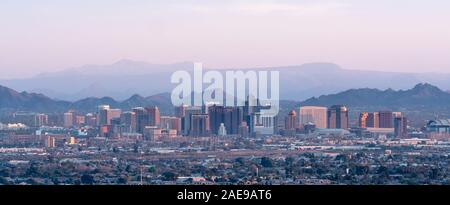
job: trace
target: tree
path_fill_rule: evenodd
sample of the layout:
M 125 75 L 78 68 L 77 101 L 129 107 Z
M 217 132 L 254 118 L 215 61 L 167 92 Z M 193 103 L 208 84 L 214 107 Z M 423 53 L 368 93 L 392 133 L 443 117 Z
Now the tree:
M 28 169 L 27 168 L 26 175 L 29 176 L 39 176 L 40 173 L 39 172 L 38 165 L 36 163 L 32 163 Z
M 153 166 L 151 167 L 149 167 L 148 170 L 149 173 L 155 173 L 156 172 L 156 168 Z
M 9 185 L 10 183 L 5 177 L 1 177 L 0 175 L 0 185 Z
M 261 166 L 268 168 L 273 167 L 273 163 L 272 159 L 271 159 L 267 157 L 263 157 L 262 159 L 261 157 Z
M 287 166 L 292 166 L 294 163 L 295 159 L 292 157 L 287 157 L 285 160 L 286 167 Z
M 128 177 L 124 176 L 122 177 L 120 177 L 117 181 L 118 184 L 127 184 L 128 182 Z
M 175 173 L 171 172 L 165 172 L 161 175 L 163 176 L 163 180 L 166 181 L 175 181 L 177 179 L 177 175 Z
M 85 174 L 81 176 L 81 183 L 87 185 L 93 185 L 95 182 L 94 177 L 88 174 Z

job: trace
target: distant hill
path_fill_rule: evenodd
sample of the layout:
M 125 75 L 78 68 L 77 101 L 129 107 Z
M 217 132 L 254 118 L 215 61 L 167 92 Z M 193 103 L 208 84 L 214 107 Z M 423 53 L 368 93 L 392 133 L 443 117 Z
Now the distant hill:
M 109 65 L 88 65 L 77 68 L 73 68 L 58 72 L 41 74 L 31 78 L 23 79 L 6 79 L 0 80 L 0 84 L 17 90 L 42 93 L 52 98 L 71 101 L 89 97 L 98 97 L 109 96 L 118 100 L 126 100 L 133 92 L 142 96 L 148 96 L 170 91 L 176 86 L 170 83 L 171 74 L 177 70 L 184 70 L 192 72 L 194 63 L 188 62 L 169 64 L 153 64 L 128 60 L 123 60 Z M 345 69 L 333 63 L 311 63 L 302 65 L 270 67 L 254 68 L 235 68 L 231 70 L 253 70 L 280 71 L 280 93 L 281 99 L 288 100 L 301 101 L 315 96 L 338 93 L 354 88 L 362 88 L 366 87 L 384 90 L 390 88 L 397 90 L 402 89 L 408 89 L 419 83 L 427 82 L 446 90 L 450 90 L 450 74 L 440 73 L 411 73 L 366 71 Z
M 441 108 L 450 109 L 450 93 L 444 91 L 430 84 L 417 84 L 414 88 L 407 90 L 402 90 L 396 91 L 392 89 L 383 90 L 366 88 L 360 89 L 353 89 L 335 94 L 321 96 L 317 98 L 311 98 L 301 103 L 303 105 L 317 105 L 328 106 L 338 104 L 343 104 L 352 107 L 378 107 L 412 109 L 426 109 L 433 110 L 436 108 Z
M 55 110 L 56 111 L 60 111 L 61 108 L 67 107 L 71 104 L 69 102 L 54 100 L 48 97 L 41 94 L 30 93 L 24 92 L 20 92 L 20 93 L 16 91 L 6 87 L 0 86 L 0 109 L 26 110 L 47 111 Z
M 281 107 L 280 114 L 283 115 L 292 109 L 296 109 L 303 105 L 312 105 L 329 106 L 337 104 L 343 104 L 349 107 L 354 116 L 360 111 L 374 111 L 384 109 L 406 112 L 411 116 L 422 120 L 434 118 L 435 115 L 450 117 L 450 93 L 442 90 L 437 87 L 430 84 L 417 84 L 414 88 L 406 90 L 397 90 L 390 89 L 384 90 L 364 88 L 360 89 L 351 89 L 340 93 L 311 98 L 302 102 L 289 100 L 282 100 L 280 103 Z M 123 101 L 119 101 L 109 97 L 103 97 L 99 98 L 95 97 L 86 98 L 72 102 L 70 101 L 56 100 L 41 94 L 30 93 L 26 92 L 18 92 L 12 89 L 6 87 L 0 86 L 0 112 L 25 111 L 30 111 L 47 113 L 62 112 L 73 109 L 83 112 L 95 112 L 98 105 L 106 104 L 110 105 L 114 108 L 120 108 L 124 110 L 129 110 L 134 107 L 158 106 L 164 115 L 169 115 L 173 113 L 173 108 L 170 97 L 170 93 L 163 93 L 146 97 L 136 94 Z
M 79 100 L 72 102 L 53 99 L 41 94 L 22 92 L 20 93 L 12 89 L 6 87 L 0 86 L 0 111 L 28 111 L 49 113 L 62 112 L 73 109 L 83 112 L 95 112 L 98 105 L 106 104 L 110 105 L 114 108 L 120 108 L 125 110 L 129 110 L 134 107 L 141 106 L 158 106 L 163 114 L 171 114 L 173 111 L 169 93 L 164 93 L 147 97 L 142 97 L 138 95 L 135 95 L 124 101 L 117 101 L 110 97 L 104 97 L 100 98 L 92 97 Z

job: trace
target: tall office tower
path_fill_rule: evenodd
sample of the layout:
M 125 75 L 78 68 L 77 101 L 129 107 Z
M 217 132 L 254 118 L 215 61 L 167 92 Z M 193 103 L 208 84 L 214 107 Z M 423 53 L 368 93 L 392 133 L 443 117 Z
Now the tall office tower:
M 183 118 L 182 119 L 182 134 L 187 136 L 187 134 L 188 136 L 190 131 L 191 125 L 192 118 L 191 120 L 192 115 L 197 114 L 202 114 L 202 110 L 201 107 L 197 107 L 193 106 L 195 107 L 187 107 L 185 110 L 185 114 Z
M 260 112 L 260 110 L 259 101 L 253 96 L 249 96 L 251 95 L 247 96 L 247 99 L 243 108 L 243 119 L 247 124 L 249 127 L 249 133 L 255 132 L 254 131 L 254 129 L 253 124 L 254 126 L 253 120 L 253 116 L 255 112 Z
M 51 126 L 64 126 L 64 115 L 58 114 L 49 114 L 48 117 L 48 125 Z M 95 123 L 94 126 L 96 125 Z
M 327 109 L 326 107 L 308 106 L 303 106 L 305 107 L 300 107 L 299 118 L 301 127 L 302 126 L 309 124 L 313 124 L 318 128 L 324 129 L 327 128 Z
M 379 127 L 382 128 L 393 128 L 393 112 L 391 111 L 380 111 L 379 114 Z
M 179 135 L 181 132 L 181 119 L 177 117 L 167 116 L 161 116 L 161 128 L 163 129 L 172 130 L 176 130 Z
M 85 124 L 89 126 L 92 126 L 93 127 L 97 125 L 97 116 L 91 113 L 89 113 L 85 115 Z
M 379 128 L 379 113 L 377 112 L 372 112 L 374 113 L 369 113 L 368 116 L 366 124 L 366 127 L 373 128 Z
M 124 126 L 128 127 L 129 132 L 132 133 L 136 132 L 137 123 L 136 122 L 136 113 L 134 112 L 125 112 L 121 114 L 120 119 L 120 123 Z
M 361 114 L 360 112 L 359 121 L 359 127 L 362 128 L 367 128 L 368 126 L 367 127 L 367 122 L 369 115 L 370 114 L 366 112 L 362 112 Z
M 241 124 L 239 128 L 239 135 L 241 135 L 241 137 L 248 137 L 249 135 L 249 127 L 247 123 L 248 122 L 243 121 L 242 123 L 241 121 Z
M 44 114 L 36 114 L 35 117 L 35 126 L 38 127 L 45 125 L 49 124 L 48 123 L 48 115 Z
M 210 107 L 209 108 L 208 113 L 210 117 L 210 120 L 211 130 L 213 134 L 218 134 L 219 128 L 222 123 L 223 123 L 226 128 L 228 132 L 228 134 L 238 134 L 239 132 L 239 127 L 241 122 L 244 121 L 244 117 L 243 108 L 241 107 L 227 107 L 214 105 Z
M 226 136 L 227 135 L 227 131 L 225 126 L 224 123 L 221 123 L 221 124 L 218 131 L 218 136 Z
M 159 127 L 160 125 L 160 111 L 158 107 L 154 106 L 153 107 L 149 107 L 145 108 L 148 113 L 149 119 L 149 126 L 154 126 Z
M 296 115 L 297 115 L 295 111 L 293 109 L 288 115 L 285 120 L 285 129 L 288 130 L 293 130 L 297 128 L 296 121 L 297 123 L 296 119 Z
M 408 121 L 406 117 L 397 117 L 393 119 L 395 120 L 394 121 L 395 135 L 396 137 L 401 138 L 407 137 L 407 131 Z
M 182 118 L 185 116 L 186 108 L 187 110 L 188 106 L 183 104 L 179 106 L 177 106 L 174 108 L 175 116 L 175 117 Z
M 216 105 L 220 105 L 219 103 L 215 102 L 205 102 L 202 106 L 202 113 L 204 114 L 208 114 L 209 110 L 210 107 Z
M 109 110 L 108 111 L 108 120 L 109 124 L 111 124 L 111 120 L 119 118 L 119 120 L 122 112 L 122 110 L 120 109 L 111 109 Z
M 136 119 L 136 132 L 139 133 L 143 134 L 145 127 L 149 125 L 149 119 L 150 119 L 146 110 L 147 109 L 145 109 L 141 107 L 136 107 L 138 108 L 134 108 L 131 110 L 135 113 Z
M 345 106 L 341 105 L 334 105 L 328 109 L 327 118 L 327 120 L 328 128 L 333 129 L 348 129 L 349 127 L 349 119 L 348 110 Z
M 98 106 L 98 112 L 97 110 L 98 115 L 97 120 L 98 118 L 98 124 L 99 126 L 108 125 L 109 123 L 108 115 L 108 111 L 110 108 L 110 106 L 108 105 L 102 105 Z
M 64 115 L 63 119 L 63 123 L 64 127 L 69 128 L 73 126 L 74 126 L 74 125 L 73 121 L 74 117 L 72 112 L 67 112 L 62 115 Z
M 229 127 L 231 127 L 228 129 L 227 127 L 227 130 L 228 134 L 232 134 L 235 135 L 239 134 L 239 128 L 242 122 L 245 121 L 243 107 L 232 107 L 231 110 L 231 123 Z
M 85 116 L 80 115 L 76 115 L 75 118 L 74 124 L 77 126 L 81 126 L 86 124 L 86 121 Z
M 252 114 L 253 113 L 254 113 L 255 106 L 256 108 L 257 106 L 257 101 L 254 97 L 248 96 L 247 97 L 247 98 L 244 104 L 243 110 L 244 114 L 244 115 L 248 116 Z
M 402 112 L 392 112 L 393 116 L 394 119 L 398 117 L 402 117 Z
M 210 125 L 212 134 L 218 134 L 218 130 L 219 128 L 221 123 L 224 123 L 225 107 L 223 106 L 219 106 L 216 105 L 209 107 L 208 113 L 210 120 Z
M 109 105 L 101 105 L 99 106 L 98 107 L 98 125 L 101 126 L 105 125 L 109 125 L 111 124 L 111 120 L 115 118 L 120 118 L 121 112 L 121 110 L 119 109 L 111 109 Z
M 192 114 L 191 116 L 190 131 L 189 135 L 192 136 L 196 137 L 200 137 L 209 136 L 211 131 L 210 128 L 210 120 L 208 115 L 206 114 Z

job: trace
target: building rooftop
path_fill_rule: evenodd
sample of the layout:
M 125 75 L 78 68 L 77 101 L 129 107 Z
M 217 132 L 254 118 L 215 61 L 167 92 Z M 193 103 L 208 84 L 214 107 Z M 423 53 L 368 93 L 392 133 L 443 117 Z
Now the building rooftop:
M 450 119 L 440 119 L 436 120 L 433 120 L 429 121 L 428 126 L 450 126 Z

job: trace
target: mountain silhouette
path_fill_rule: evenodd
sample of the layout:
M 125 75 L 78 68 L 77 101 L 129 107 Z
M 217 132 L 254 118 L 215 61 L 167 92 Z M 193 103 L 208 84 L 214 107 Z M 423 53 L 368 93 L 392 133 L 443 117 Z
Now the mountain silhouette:
M 192 73 L 194 63 L 185 62 L 170 64 L 154 64 L 129 60 L 122 60 L 109 65 L 87 65 L 76 68 L 72 68 L 58 72 L 41 74 L 34 77 L 22 79 L 0 79 L 0 84 L 19 91 L 30 91 L 42 93 L 52 98 L 71 101 L 89 97 L 98 97 L 109 96 L 118 100 L 126 100 L 132 94 L 138 94 L 142 96 L 150 96 L 165 92 L 171 92 L 176 85 L 171 83 L 171 76 L 175 71 L 182 70 Z M 284 100 L 302 101 L 315 96 L 339 93 L 354 88 L 360 88 L 369 87 L 384 90 L 391 88 L 396 90 L 403 89 L 408 89 L 419 83 L 427 82 L 446 90 L 450 90 L 450 73 L 409 73 L 356 70 L 347 69 L 333 63 L 308 63 L 308 64 L 288 66 L 267 67 L 220 69 L 213 69 L 223 72 L 229 70 L 258 71 L 279 71 L 280 79 L 280 97 Z M 204 71 L 211 70 L 206 63 Z
M 317 98 L 311 98 L 301 103 L 303 105 L 317 105 L 328 106 L 338 104 L 342 104 L 353 107 L 369 107 L 371 106 L 376 107 L 399 108 L 427 108 L 431 109 L 437 107 L 450 107 L 450 93 L 444 91 L 433 85 L 425 83 L 426 84 L 421 83 L 416 85 L 414 88 L 407 90 L 402 90 L 396 91 L 392 89 L 383 90 L 366 88 L 349 90 L 335 94 L 321 96 Z

